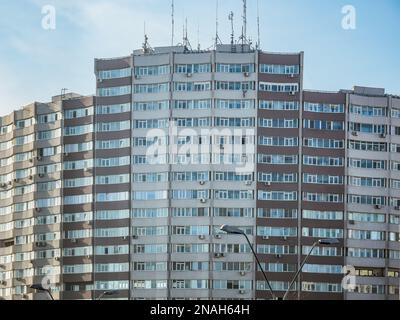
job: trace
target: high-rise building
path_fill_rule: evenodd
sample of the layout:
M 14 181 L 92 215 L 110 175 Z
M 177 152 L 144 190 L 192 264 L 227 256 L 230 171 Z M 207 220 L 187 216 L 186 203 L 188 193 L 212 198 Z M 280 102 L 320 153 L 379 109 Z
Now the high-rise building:
M 0 297 L 7 299 L 43 299 L 43 293 L 34 293 L 29 287 L 33 283 L 49 282 L 56 299 L 95 299 L 107 290 L 119 290 L 112 299 L 271 299 L 271 294 L 244 236 L 223 233 L 220 225 L 240 227 L 250 240 L 277 296 L 282 297 L 305 257 L 319 239 L 338 239 L 338 245 L 316 245 L 289 295 L 288 299 L 399 299 L 400 269 L 400 97 L 386 94 L 384 89 L 359 87 L 337 92 L 308 91 L 303 88 L 303 53 L 277 54 L 254 50 L 246 45 L 218 45 L 214 51 L 191 51 L 183 46 L 138 50 L 123 58 L 95 60 L 97 91 L 95 98 L 63 93 L 50 103 L 35 103 L 0 119 Z

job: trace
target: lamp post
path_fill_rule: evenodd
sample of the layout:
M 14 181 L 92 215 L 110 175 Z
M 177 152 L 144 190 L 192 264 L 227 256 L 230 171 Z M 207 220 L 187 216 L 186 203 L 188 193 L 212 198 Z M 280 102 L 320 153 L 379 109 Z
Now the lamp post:
M 301 265 L 299 269 L 295 275 L 286 292 L 284 296 L 283 295 L 283 300 L 287 300 L 286 299 L 292 287 L 296 281 L 310 256 L 317 245 L 334 245 L 339 243 L 339 240 L 337 239 L 321 239 L 317 241 L 316 241 L 311 248 L 308 254 Z
M 107 291 L 104 291 L 97 299 L 97 300 L 101 300 L 104 296 L 110 296 L 119 294 L 119 291 L 115 290 L 111 290 Z
M 259 267 L 262 273 L 267 284 L 273 300 L 277 300 L 277 299 L 265 273 L 260 262 L 254 249 L 246 233 L 239 229 L 239 228 L 226 225 L 224 225 L 219 229 L 229 234 L 243 235 L 246 239 L 250 247 Z
M 51 293 L 49 289 L 45 289 L 42 285 L 38 284 L 33 284 L 35 285 L 31 285 L 30 288 L 38 291 L 46 292 L 49 296 L 52 299 L 50 300 L 54 300 L 54 298 Z

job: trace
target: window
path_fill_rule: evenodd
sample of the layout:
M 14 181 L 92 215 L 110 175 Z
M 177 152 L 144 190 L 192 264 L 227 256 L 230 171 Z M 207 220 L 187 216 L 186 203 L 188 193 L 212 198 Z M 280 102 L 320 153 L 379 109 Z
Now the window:
M 304 192 L 303 195 L 303 200 L 306 201 L 310 202 L 337 203 L 343 203 L 343 194 L 336 194 L 318 193 L 314 193 Z
M 317 174 L 304 174 L 303 177 L 303 182 L 307 184 L 323 184 L 338 185 L 342 185 L 344 181 L 344 177 L 342 176 L 319 175 Z
M 162 93 L 166 93 L 170 91 L 170 87 L 169 83 L 160 83 L 158 84 L 138 84 L 134 86 L 134 93 L 137 94 L 143 94 Z
M 259 136 L 259 145 L 268 146 L 290 147 L 297 147 L 299 141 L 297 137 L 275 137 L 269 136 L 267 137 L 263 136 Z
M 303 219 L 318 220 L 331 220 L 329 221 L 338 220 L 343 220 L 345 214 L 341 211 L 321 211 L 303 210 Z
M 288 236 L 293 237 L 297 236 L 297 228 L 285 227 L 257 227 L 257 236 L 264 236 L 277 237 L 281 237 Z
M 284 83 L 278 84 L 280 83 L 274 83 L 260 82 L 259 85 L 259 90 L 261 91 L 274 92 L 283 92 L 287 93 L 298 92 L 299 90 L 299 86 L 296 82 L 296 84 L 290 83 Z
M 311 156 L 305 155 L 303 159 L 303 163 L 304 165 L 313 166 L 317 166 L 336 167 L 342 167 L 344 164 L 344 158 L 335 158 L 320 156 Z
M 129 192 L 120 192 L 118 193 L 98 193 L 96 196 L 96 201 L 101 202 L 113 202 L 124 201 L 128 201 L 130 197 L 129 196 Z
M 131 73 L 131 68 L 124 68 L 124 69 L 104 70 L 100 70 L 98 73 L 98 78 L 102 80 L 113 79 L 118 78 L 131 77 L 132 71 Z
M 310 148 L 334 149 L 343 149 L 344 147 L 344 141 L 342 140 L 325 139 L 319 138 L 305 138 L 304 141 L 304 146 Z
M 65 119 L 73 119 L 85 117 L 94 115 L 93 114 L 94 110 L 95 109 L 92 107 L 87 108 L 64 110 Z
M 273 191 L 269 192 L 260 190 L 259 192 L 258 190 L 258 200 L 269 201 L 297 201 L 297 192 L 289 192 L 277 191 Z
M 174 91 L 179 92 L 191 92 L 210 91 L 211 89 L 211 82 L 174 82 Z
M 295 209 L 274 209 L 258 208 L 257 217 L 260 218 L 281 219 L 296 219 L 297 217 L 297 210 Z
M 339 239 L 343 238 L 343 230 L 341 229 L 335 229 L 317 228 L 313 228 L 303 227 L 302 230 L 302 236 L 305 237 L 310 237 L 331 238 L 335 238 Z
M 259 126 L 265 128 L 298 128 L 299 122 L 298 124 L 298 119 L 270 119 L 260 118 L 259 121 Z
M 39 131 L 36 135 L 36 139 L 39 140 L 46 140 L 55 139 L 61 137 L 61 129 L 54 129 L 56 130 L 44 131 Z
M 255 69 L 255 68 L 254 64 L 248 64 L 250 63 L 244 64 L 227 64 L 217 63 L 216 70 L 217 73 L 254 73 Z
M 300 70 L 300 66 L 298 65 L 287 65 L 267 64 L 260 64 L 260 73 L 275 74 L 284 74 L 288 75 L 293 74 L 299 74 Z
M 216 86 L 215 90 L 219 90 L 238 91 L 242 91 L 255 90 L 255 82 L 234 82 L 220 81 L 216 81 Z
M 68 179 L 64 180 L 64 188 L 75 188 L 79 187 L 92 186 L 93 184 L 93 178 L 89 177 L 85 178 Z
M 349 158 L 348 164 L 350 168 L 372 169 L 386 170 L 386 161 L 382 160 L 373 160 L 363 159 Z M 396 168 L 391 168 L 394 169 Z
M 211 64 L 179 64 L 175 65 L 175 73 L 182 74 L 201 73 L 210 73 L 211 71 Z
M 118 122 L 106 122 L 98 123 L 96 124 L 96 128 L 97 132 L 110 132 L 119 131 L 130 130 L 131 126 L 131 125 L 130 121 L 122 121 Z
M 168 208 L 148 208 L 146 209 L 133 209 L 132 212 L 132 216 L 135 218 L 164 218 L 169 216 L 169 213 Z M 180 210 L 177 208 L 173 209 L 176 210 Z
M 96 112 L 99 116 L 100 115 L 116 114 L 129 112 L 131 111 L 131 107 L 130 103 L 125 103 L 127 104 L 106 105 L 101 105 L 96 107 Z
M 49 113 L 51 114 L 39 115 L 38 118 L 38 123 L 41 124 L 53 123 L 59 120 L 60 120 L 60 115 L 57 113 Z
M 296 155 L 272 155 L 258 154 L 258 163 L 266 164 L 285 165 L 297 165 L 298 163 L 298 156 Z
M 157 66 L 143 66 L 135 67 L 135 76 L 140 76 L 138 77 L 145 76 L 156 76 L 165 75 L 170 73 L 170 66 L 168 65 L 161 65 Z
M 202 110 L 211 109 L 212 104 L 211 100 L 175 100 L 174 103 L 174 109 L 181 110 Z
M 387 132 L 387 126 L 385 125 L 370 124 L 362 123 L 349 122 L 349 131 L 356 132 L 358 132 L 370 134 L 386 134 Z
M 64 135 L 67 136 L 74 136 L 87 134 L 93 132 L 93 126 L 91 123 L 90 125 L 86 125 L 70 127 L 65 127 L 64 131 Z
M 130 182 L 130 178 L 129 174 L 123 174 L 119 175 L 101 176 L 96 176 L 96 184 L 101 185 L 123 184 L 129 183 Z
M 71 144 L 65 144 L 64 147 L 64 152 L 67 153 L 72 153 L 85 152 L 93 150 L 93 142 L 83 142 L 85 143 Z
M 64 197 L 64 205 L 74 205 L 92 203 L 93 201 L 93 195 L 91 194 L 86 194 L 86 195 L 68 196 Z
M 218 109 L 223 109 L 230 110 L 234 109 L 239 110 L 250 109 L 254 109 L 255 105 L 254 100 L 225 100 L 217 99 L 215 104 L 215 108 Z
M 344 104 L 327 104 L 315 103 L 305 102 L 304 105 L 304 111 L 308 112 L 319 113 L 344 113 Z
M 129 215 L 129 210 L 108 210 L 106 211 L 97 211 L 95 216 L 97 220 L 122 220 L 129 219 L 130 213 Z
M 309 120 L 305 119 L 303 125 L 305 129 L 323 130 L 336 131 L 340 131 L 344 130 L 344 122 L 340 121 L 331 121 L 313 120 Z
M 130 139 L 128 138 L 126 139 L 112 140 L 108 140 L 96 141 L 96 149 L 103 150 L 117 149 L 128 148 L 130 147 Z
M 369 117 L 386 117 L 387 112 L 385 111 L 388 109 L 381 107 L 362 106 L 354 105 L 350 105 L 350 113 L 364 116 Z
M 133 111 L 150 111 L 169 110 L 170 108 L 170 104 L 169 100 L 161 100 L 163 101 L 159 101 L 139 102 L 134 102 L 133 107 Z
M 121 86 L 119 87 L 99 88 L 97 90 L 97 96 L 102 97 L 108 97 L 126 95 L 131 94 L 131 86 Z
M 270 101 L 260 100 L 259 103 L 259 109 L 264 110 L 288 111 L 295 111 L 299 110 L 299 102 L 295 101 Z
M 128 155 L 127 157 L 107 158 L 97 158 L 96 161 L 96 166 L 101 168 L 104 167 L 110 167 L 129 166 L 130 164 L 130 158 Z
M 217 127 L 253 127 L 255 122 L 255 118 L 223 118 L 217 117 L 216 116 L 214 125 Z

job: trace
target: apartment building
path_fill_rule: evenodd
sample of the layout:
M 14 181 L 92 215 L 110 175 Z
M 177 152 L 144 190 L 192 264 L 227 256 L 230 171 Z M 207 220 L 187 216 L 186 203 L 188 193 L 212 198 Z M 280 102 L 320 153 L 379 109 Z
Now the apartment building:
M 220 45 L 212 51 L 192 51 L 182 46 L 137 50 L 127 57 L 95 60 L 97 91 L 95 98 L 72 94 L 56 97 L 48 104 L 35 103 L 0 120 L 0 183 L 0 296 L 6 299 L 42 299 L 43 295 L 33 293 L 28 285 L 40 282 L 47 275 L 56 299 L 95 299 L 108 290 L 119 290 L 113 299 L 270 299 L 271 295 L 245 238 L 220 232 L 220 226 L 225 224 L 241 228 L 250 239 L 277 296 L 282 297 L 299 266 L 315 242 L 324 238 L 339 239 L 338 245 L 316 247 L 289 295 L 289 299 L 375 299 L 388 300 L 399 299 L 400 245 L 400 172 L 400 97 L 386 94 L 383 89 L 358 87 L 337 92 L 308 91 L 303 88 L 304 53 L 282 54 L 262 52 L 245 45 Z M 355 277 L 355 286 L 348 291 L 342 286 L 344 265 Z

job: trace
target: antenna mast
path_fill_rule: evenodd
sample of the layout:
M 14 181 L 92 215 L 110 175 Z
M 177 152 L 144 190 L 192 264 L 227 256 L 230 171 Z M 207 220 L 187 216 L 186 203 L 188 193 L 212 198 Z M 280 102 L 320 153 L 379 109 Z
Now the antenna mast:
M 218 43 L 222 43 L 220 38 L 219 35 L 219 0 L 216 0 L 216 29 L 215 46 L 215 50 L 217 47 Z
M 242 43 L 244 44 L 247 40 L 247 0 L 243 0 L 243 26 Z
M 260 30 L 260 15 L 259 0 L 257 0 L 257 27 L 258 37 L 257 44 L 257 48 L 259 51 L 261 47 Z
M 232 50 L 234 50 L 234 43 L 235 45 L 234 40 L 234 13 L 231 11 L 228 17 L 228 18 L 231 22 L 231 42 Z
M 174 44 L 175 27 L 175 19 L 174 15 L 175 16 L 174 12 L 175 12 L 174 0 L 172 0 L 171 9 L 171 15 L 172 21 L 171 19 L 172 25 L 172 34 L 171 45 L 173 48 Z
M 146 32 L 146 22 L 144 22 L 144 42 L 142 47 L 143 49 L 144 54 L 147 54 L 151 52 L 152 50 L 152 49 L 149 44 L 148 39 L 149 39 Z

